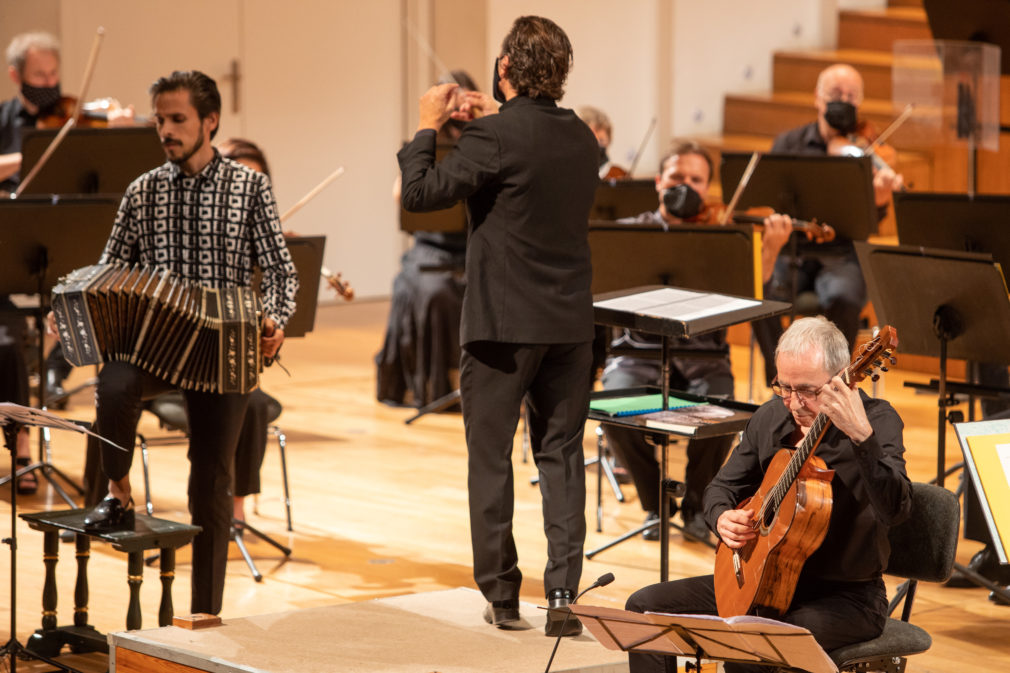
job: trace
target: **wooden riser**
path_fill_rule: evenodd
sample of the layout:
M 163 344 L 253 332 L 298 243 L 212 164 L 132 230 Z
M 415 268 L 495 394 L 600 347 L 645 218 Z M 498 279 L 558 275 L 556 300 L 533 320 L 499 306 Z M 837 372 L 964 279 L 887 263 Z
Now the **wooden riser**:
M 891 52 L 895 40 L 913 39 L 930 40 L 932 36 L 924 10 L 920 8 L 892 8 L 887 10 L 870 11 L 848 10 L 839 13 L 838 48 Z
M 762 135 L 774 136 L 782 132 L 813 121 L 816 117 L 813 93 L 784 92 L 772 94 L 730 94 L 725 97 L 723 131 L 727 134 Z M 859 112 L 879 129 L 885 128 L 899 113 L 889 103 L 879 100 L 865 100 Z M 900 147 L 900 132 L 893 137 L 893 143 Z
M 773 88 L 775 92 L 796 91 L 813 94 L 818 76 L 825 68 L 837 63 L 847 63 L 856 68 L 864 78 L 864 98 L 890 100 L 892 96 L 892 81 L 891 76 L 893 57 L 890 51 L 884 52 L 840 49 L 833 51 L 790 51 L 776 52 L 773 57 Z

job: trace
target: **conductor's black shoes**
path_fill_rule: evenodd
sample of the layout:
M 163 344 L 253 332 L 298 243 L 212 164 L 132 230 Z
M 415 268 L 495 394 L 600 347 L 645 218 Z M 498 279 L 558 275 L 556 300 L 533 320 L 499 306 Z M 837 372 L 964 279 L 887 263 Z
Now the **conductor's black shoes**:
M 548 604 L 547 618 L 545 626 L 545 635 L 551 637 L 579 635 L 582 631 L 582 624 L 578 619 L 568 608 L 574 599 L 574 593 L 566 589 L 553 589 L 547 594 Z
M 125 507 L 115 496 L 109 496 L 93 508 L 84 518 L 84 529 L 89 532 L 107 532 L 125 530 L 133 530 L 135 523 L 135 514 L 132 498 Z
M 508 628 L 517 624 L 520 620 L 519 607 L 519 603 L 518 599 L 510 599 L 506 600 L 489 602 L 486 606 L 483 615 L 484 620 L 488 623 L 503 628 Z

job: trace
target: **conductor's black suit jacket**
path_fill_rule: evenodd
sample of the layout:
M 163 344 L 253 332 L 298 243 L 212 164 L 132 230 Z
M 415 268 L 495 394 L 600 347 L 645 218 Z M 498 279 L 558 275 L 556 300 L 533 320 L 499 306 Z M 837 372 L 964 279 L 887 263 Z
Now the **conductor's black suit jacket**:
M 402 174 L 402 205 L 409 211 L 437 210 L 466 199 L 469 222 L 461 338 L 463 345 L 476 341 L 549 344 L 585 342 L 593 339 L 593 312 L 590 285 L 592 272 L 587 234 L 589 213 L 597 184 L 598 144 L 592 132 L 571 110 L 560 108 L 552 100 L 516 96 L 501 106 L 500 112 L 469 122 L 455 147 L 442 161 L 435 165 L 435 131 L 421 131 L 397 154 Z

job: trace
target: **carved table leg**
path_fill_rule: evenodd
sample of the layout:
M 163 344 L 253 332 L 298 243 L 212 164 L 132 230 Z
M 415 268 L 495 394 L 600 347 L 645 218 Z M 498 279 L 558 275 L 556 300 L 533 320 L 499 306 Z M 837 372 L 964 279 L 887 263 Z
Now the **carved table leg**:
M 175 552 L 175 548 L 161 548 L 160 551 L 162 592 L 161 601 L 159 612 L 159 626 L 171 626 L 174 610 L 172 596 L 172 585 L 174 578 Z
M 143 580 L 143 571 L 144 563 L 142 551 L 128 552 L 128 581 L 130 592 L 129 604 L 126 623 L 127 630 L 141 629 L 142 621 L 139 596 L 141 584 Z
M 90 538 L 83 534 L 76 534 L 76 543 L 77 574 L 74 598 L 75 603 L 74 620 L 74 625 L 80 627 L 88 626 L 88 619 L 89 586 L 87 575 L 87 567 L 90 555 Z
M 44 541 L 43 560 L 45 567 L 45 576 L 42 600 L 42 631 L 47 631 L 57 628 L 57 588 L 55 570 L 58 559 L 58 547 L 59 543 L 58 530 L 46 530 L 44 534 Z

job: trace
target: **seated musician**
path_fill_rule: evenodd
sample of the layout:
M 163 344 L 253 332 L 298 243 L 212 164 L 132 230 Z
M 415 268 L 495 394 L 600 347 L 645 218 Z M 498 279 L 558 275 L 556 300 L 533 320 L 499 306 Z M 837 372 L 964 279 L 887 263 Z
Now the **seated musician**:
M 612 140 L 612 125 L 608 116 L 601 109 L 586 105 L 578 108 L 575 113 L 590 127 L 597 139 L 600 151 L 599 177 L 603 180 L 628 178 L 628 172 L 620 166 L 612 162 L 608 155 L 608 149 Z
M 284 338 L 283 328 L 294 311 L 298 279 L 283 237 L 269 178 L 223 156 L 210 144 L 219 124 L 221 101 L 215 81 L 198 71 L 187 71 L 160 78 L 150 88 L 156 124 L 168 161 L 132 182 L 125 195 L 100 263 L 128 262 L 166 269 L 206 287 L 249 286 L 255 264 L 263 270 L 262 290 L 264 329 L 261 345 L 264 357 L 274 357 Z M 204 529 L 193 540 L 192 611 L 216 614 L 221 608 L 233 505 L 231 498 L 231 467 L 250 395 L 187 391 L 182 392 L 187 406 L 190 429 L 189 505 L 193 523 Z M 109 496 L 87 514 L 85 528 L 95 531 L 132 528 L 134 511 L 129 473 L 142 402 L 173 388 L 166 382 L 124 361 L 111 361 L 101 369 L 97 390 L 97 432 L 130 451 L 123 452 L 102 443 L 102 467 L 109 480 Z M 209 196 L 223 207 L 196 207 Z
M 708 197 L 713 171 L 712 161 L 706 151 L 695 142 L 678 143 L 661 162 L 655 185 L 660 199 L 658 209 L 620 222 L 661 225 L 665 228 L 682 224 L 697 224 L 707 216 L 700 210 Z M 725 329 L 704 335 L 673 342 L 672 347 L 679 348 L 714 350 L 722 353 L 721 357 L 696 358 L 676 357 L 671 362 L 671 389 L 687 391 L 694 394 L 733 397 L 734 387 Z M 707 541 L 709 533 L 701 512 L 702 491 L 722 464 L 732 442 L 732 435 L 688 442 L 685 480 L 686 492 L 680 506 L 686 538 Z M 647 442 L 643 433 L 633 429 L 604 425 L 604 432 L 617 460 L 629 470 L 648 522 L 658 520 L 660 471 L 653 446 Z M 651 358 L 622 355 L 608 359 L 602 378 L 604 389 L 612 389 L 661 384 L 661 363 L 657 357 Z M 767 219 L 762 249 L 766 277 L 770 275 L 777 254 L 789 236 L 791 221 L 787 216 L 775 215 Z M 661 337 L 624 330 L 612 347 L 649 349 L 658 352 Z M 652 540 L 659 539 L 659 526 L 644 530 L 643 537 Z M 674 200 L 678 203 L 671 212 Z
M 859 325 L 859 316 L 867 300 L 867 291 L 852 241 L 842 236 L 825 243 L 799 242 L 797 260 L 787 253 L 779 257 L 773 276 L 764 289 L 764 298 L 790 301 L 792 296 L 792 267 L 798 266 L 797 294 L 810 290 L 817 294 L 820 311 L 841 329 L 851 349 L 855 346 Z M 772 146 L 772 153 L 806 155 L 828 155 L 830 149 L 843 144 L 859 132 L 858 107 L 863 101 L 863 80 L 858 71 L 847 64 L 835 64 L 820 72 L 815 91 L 816 121 L 778 135 Z M 875 167 L 873 177 L 874 194 L 879 220 L 885 217 L 894 191 L 903 188 L 903 177 L 892 169 Z M 774 375 L 773 352 L 782 330 L 781 319 L 777 317 L 754 323 L 755 333 L 765 361 L 766 379 L 769 383 Z
M 459 367 L 460 351 L 459 337 L 464 287 L 463 274 L 466 252 L 466 234 L 462 232 L 417 232 L 413 234 L 413 245 L 402 255 L 400 271 L 394 279 L 389 316 L 381 350 L 375 355 L 378 401 L 397 407 L 406 403 L 421 407 L 452 392 L 455 387 L 450 374 Z M 454 146 L 467 122 L 482 115 L 484 110 L 466 104 L 439 129 L 436 141 L 440 148 Z M 477 92 L 476 84 L 466 71 L 457 69 L 441 79 L 440 84 L 457 83 L 462 91 Z M 400 176 L 394 186 L 394 198 L 399 205 Z M 490 111 L 496 107 L 488 96 L 483 105 Z
M 842 332 L 822 316 L 797 320 L 784 332 L 776 351 L 777 382 L 774 388 L 777 396 L 758 408 L 744 431 L 742 441 L 704 493 L 705 520 L 729 549 L 738 549 L 756 537 L 751 509 L 738 509 L 738 503 L 755 494 L 776 451 L 799 445 L 820 413 L 832 421 L 815 453 L 832 469 L 830 523 L 822 544 L 807 560 L 798 577 L 795 594 L 784 615 L 757 610 L 757 614 L 808 628 L 822 647 L 828 651 L 880 635 L 887 616 L 887 601 L 882 574 L 889 555 L 887 529 L 907 518 L 911 507 L 911 488 L 903 458 L 902 421 L 888 402 L 871 398 L 849 386 L 838 376 L 849 364 L 849 348 Z M 734 579 L 708 575 L 655 584 L 636 591 L 627 601 L 627 609 L 637 612 L 716 614 L 715 586 Z M 631 672 L 675 670 L 675 659 L 641 654 L 630 654 Z M 727 663 L 726 672 L 737 673 L 746 667 Z
M 38 120 L 54 111 L 61 102 L 60 77 L 60 43 L 52 34 L 42 32 L 16 34 L 6 49 L 8 74 L 18 92 L 14 97 L 0 103 L 0 195 L 17 190 L 21 165 L 22 128 L 35 128 Z M 0 399 L 24 405 L 28 404 L 28 377 L 20 335 L 24 332 L 24 318 L 4 318 L 4 325 L 0 326 Z M 18 437 L 17 461 L 20 468 L 31 463 L 27 427 Z M 16 484 L 20 494 L 33 494 L 37 489 L 38 483 L 35 473 L 21 477 Z M 13 307 L 4 295 L 0 300 L 0 306 L 7 310 Z M 132 108 L 119 116 L 132 119 Z

